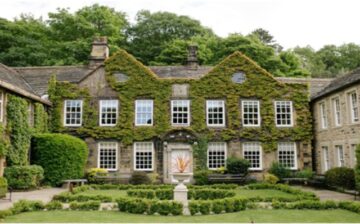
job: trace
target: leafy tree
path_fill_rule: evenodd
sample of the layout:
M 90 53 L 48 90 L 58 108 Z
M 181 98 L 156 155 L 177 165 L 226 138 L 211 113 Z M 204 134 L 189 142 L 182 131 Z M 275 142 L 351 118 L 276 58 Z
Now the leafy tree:
M 193 37 L 199 35 L 214 34 L 211 30 L 202 26 L 199 21 L 190 18 L 186 16 L 180 16 L 173 13 L 165 12 L 150 13 L 149 11 L 144 10 L 139 12 L 136 17 L 136 24 L 129 28 L 127 32 L 128 44 L 127 50 L 141 61 L 146 64 L 157 60 L 155 59 L 170 42 L 178 39 L 187 41 Z
M 325 65 L 314 49 L 310 46 L 305 46 L 307 47 L 294 47 L 293 52 L 297 55 L 300 60 L 301 66 L 305 69 L 310 72 L 310 74 L 314 77 L 322 77 L 327 76 Z
M 270 33 L 270 32 L 266 30 L 261 28 L 257 28 L 248 35 L 249 36 L 255 37 L 257 38 L 263 43 L 268 46 L 270 46 L 274 48 L 276 52 L 281 52 L 283 48 L 283 47 L 276 42 L 274 38 Z

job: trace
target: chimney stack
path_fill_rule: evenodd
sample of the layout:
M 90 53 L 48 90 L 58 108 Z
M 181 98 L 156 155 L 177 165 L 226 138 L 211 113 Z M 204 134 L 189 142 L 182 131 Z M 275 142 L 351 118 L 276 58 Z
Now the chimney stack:
M 104 63 L 104 62 L 109 56 L 109 48 L 107 42 L 107 37 L 96 37 L 93 42 L 92 45 L 92 50 L 90 56 L 90 66 L 93 67 L 93 66 L 97 66 Z
M 188 51 L 187 66 L 188 66 L 193 69 L 197 69 L 198 65 L 197 50 L 198 49 L 197 45 L 189 45 L 188 47 Z

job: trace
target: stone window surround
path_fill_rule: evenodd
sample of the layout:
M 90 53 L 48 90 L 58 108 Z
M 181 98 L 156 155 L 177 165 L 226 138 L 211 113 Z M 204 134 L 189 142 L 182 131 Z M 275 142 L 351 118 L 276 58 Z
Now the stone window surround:
M 103 99 L 99 100 L 99 126 L 116 126 L 118 118 L 119 108 L 119 100 L 113 99 Z M 116 112 L 115 124 L 103 124 L 102 121 L 102 113 L 103 115 L 102 109 L 103 103 L 107 101 L 108 102 L 112 101 L 113 102 L 111 103 L 116 102 L 115 105 L 116 110 L 115 114 Z M 108 113 L 107 111 L 106 113 Z
M 245 151 L 247 151 L 244 146 L 249 143 L 254 143 L 258 144 L 259 148 L 258 147 L 259 155 L 259 167 L 255 168 L 251 168 L 250 166 L 249 170 L 254 171 L 259 171 L 263 170 L 263 154 L 262 149 L 261 142 L 243 142 L 242 145 L 242 150 L 243 158 L 245 158 Z M 251 150 L 249 151 L 253 151 L 255 150 Z
M 152 171 L 154 170 L 155 154 L 154 142 L 150 141 L 138 141 L 133 143 L 133 167 L 134 171 Z M 151 150 L 149 150 L 151 153 L 151 168 L 138 168 L 136 167 L 136 163 L 137 155 L 136 157 L 137 150 L 136 145 L 139 143 L 151 143 Z
M 115 150 L 115 166 L 117 166 L 113 169 L 111 169 L 103 168 L 109 171 L 117 171 L 119 166 L 118 167 L 119 153 L 119 149 L 118 142 L 112 141 L 101 141 L 97 143 L 97 151 L 98 149 L 97 156 L 98 156 L 97 159 L 97 168 L 101 168 L 100 165 L 100 154 L 102 149 L 101 148 L 101 144 L 104 143 L 114 143 L 115 147 L 114 146 Z
M 326 102 L 325 100 L 318 102 L 319 110 L 320 125 L 320 129 L 327 129 L 328 127 L 328 116 L 327 111 Z
M 292 101 L 282 100 L 276 100 L 278 101 L 274 101 L 274 109 L 275 119 L 275 123 L 276 127 L 293 127 L 294 125 L 294 114 L 293 103 Z M 277 103 L 281 103 L 282 102 L 290 102 L 290 124 L 285 124 L 287 125 L 280 124 L 282 125 L 277 124 Z
M 334 126 L 336 127 L 340 127 L 342 126 L 342 122 L 341 103 L 340 97 L 339 95 L 335 95 L 335 96 L 331 98 L 332 109 L 333 115 Z M 338 103 L 339 108 L 337 108 L 336 100 L 339 103 L 339 105 Z
M 279 149 L 280 143 L 292 143 L 294 147 L 293 150 L 294 148 L 294 165 L 293 167 L 289 167 L 290 170 L 297 170 L 298 168 L 298 163 L 297 165 L 298 161 L 296 160 L 298 160 L 297 155 L 298 155 L 297 151 L 297 147 L 296 142 L 278 142 L 277 151 L 277 158 L 279 162 L 279 151 L 280 151 Z
M 67 127 L 78 127 L 82 126 L 82 119 L 83 115 L 82 117 L 83 109 L 83 100 L 79 99 L 67 99 L 69 100 L 64 100 L 63 113 L 64 111 L 63 115 L 64 113 L 63 121 L 63 125 Z M 68 101 L 79 101 L 80 103 L 80 123 L 78 124 L 67 124 L 66 121 L 66 117 L 67 113 L 66 108 L 67 110 L 67 105 L 66 105 Z
M 344 148 L 343 144 L 335 144 L 334 147 L 335 150 L 333 151 L 336 153 L 336 157 L 335 157 L 337 161 L 337 167 L 344 167 L 346 166 L 345 159 L 345 155 Z
M 327 170 L 331 169 L 330 153 L 328 144 L 325 144 L 320 146 L 321 152 L 321 157 L 322 165 L 321 163 L 322 167 L 321 168 L 324 174 Z M 326 156 L 325 154 L 325 149 L 327 152 Z
M 355 88 L 351 88 L 345 92 L 346 97 L 346 101 L 348 105 L 346 108 L 347 108 L 349 112 L 346 114 L 349 114 L 349 124 L 356 124 L 358 123 L 360 119 L 359 118 L 359 95 L 356 89 Z M 353 93 L 355 93 L 357 98 L 357 112 L 358 116 L 357 121 L 355 121 L 353 116 L 354 116 L 352 109 L 353 110 L 352 104 L 351 97 L 352 92 Z

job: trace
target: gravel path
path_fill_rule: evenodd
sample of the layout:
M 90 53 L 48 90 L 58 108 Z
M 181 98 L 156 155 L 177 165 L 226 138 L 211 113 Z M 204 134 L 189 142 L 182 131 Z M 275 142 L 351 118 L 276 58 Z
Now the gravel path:
M 313 192 L 319 197 L 321 201 L 329 200 L 342 201 L 348 200 L 349 201 L 354 201 L 355 198 L 354 195 L 347 194 L 329 190 L 324 189 L 320 189 L 304 186 L 295 186 L 301 190 Z

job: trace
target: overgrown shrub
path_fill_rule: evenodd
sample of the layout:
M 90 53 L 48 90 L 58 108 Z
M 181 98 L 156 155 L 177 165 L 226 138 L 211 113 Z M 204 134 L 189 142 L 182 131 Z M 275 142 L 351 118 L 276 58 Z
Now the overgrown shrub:
M 274 175 L 280 179 L 287 178 L 291 176 L 291 170 L 287 168 L 281 164 L 277 162 L 273 162 L 269 170 L 269 174 L 270 173 Z
M 208 177 L 208 176 L 210 172 L 211 171 L 205 170 L 200 170 L 202 171 L 197 171 L 195 172 L 193 177 L 195 181 L 195 184 L 200 185 L 205 185 L 209 184 Z
M 8 186 L 7 180 L 3 177 L 0 177 L 0 198 L 1 198 L 5 197 L 7 192 Z
M 86 202 L 71 202 L 70 205 L 70 209 L 73 210 L 93 211 L 99 210 L 100 206 L 100 201 L 88 201 Z
M 149 177 L 146 172 L 138 171 L 134 171 L 136 172 L 133 172 L 131 177 L 129 181 L 130 184 L 138 185 L 143 184 L 149 184 L 151 183 L 151 179 Z
M 88 155 L 88 149 L 86 143 L 80 139 L 66 134 L 39 134 L 34 137 L 33 140 L 32 162 L 43 167 L 46 182 L 54 186 L 61 184 L 63 180 L 81 178 L 84 176 L 85 167 Z
M 45 209 L 50 211 L 51 210 L 61 210 L 63 207 L 61 202 L 59 201 L 55 201 L 57 200 L 53 201 L 52 201 L 48 203 L 45 205 Z
M 264 176 L 264 182 L 270 184 L 276 184 L 279 180 L 280 179 L 276 176 L 272 174 L 268 173 L 267 172 Z
M 310 179 L 314 176 L 314 172 L 311 170 L 313 169 L 307 168 L 305 169 L 304 169 L 295 173 L 295 177 L 298 178 L 306 178 Z
M 39 187 L 44 177 L 44 171 L 42 167 L 37 165 L 30 165 L 26 166 L 16 166 L 6 167 L 4 173 L 4 175 L 8 182 L 9 187 L 13 188 L 14 189 L 19 189 L 23 190 L 27 189 L 31 189 Z
M 86 174 L 86 177 L 89 183 L 99 183 L 99 182 L 96 178 L 96 176 L 107 176 L 108 172 L 106 169 L 100 168 L 91 168 L 91 170 L 90 168 Z
M 345 167 L 338 167 L 328 170 L 325 174 L 325 180 L 327 185 L 329 186 L 340 187 L 346 189 L 354 189 L 355 187 L 355 174 L 353 169 Z
M 226 165 L 228 173 L 233 174 L 248 174 L 248 170 L 250 166 L 250 162 L 247 160 L 239 158 L 233 157 L 229 157 L 226 161 Z
M 44 204 L 40 201 L 35 201 L 21 200 L 14 203 L 12 208 L 11 209 L 12 213 L 14 214 L 18 214 L 23 212 L 36 211 L 42 210 L 45 208 Z

